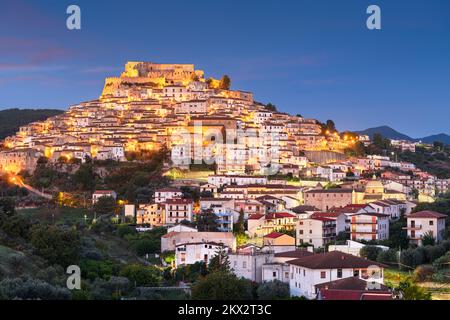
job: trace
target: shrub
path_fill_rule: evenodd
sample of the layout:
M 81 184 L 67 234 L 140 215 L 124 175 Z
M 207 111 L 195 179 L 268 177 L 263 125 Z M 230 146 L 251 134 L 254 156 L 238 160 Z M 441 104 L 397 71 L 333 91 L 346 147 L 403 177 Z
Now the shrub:
M 395 264 L 398 262 L 397 251 L 393 249 L 389 249 L 387 250 L 382 250 L 378 255 L 376 261 L 386 264 Z
M 418 266 L 414 271 L 414 279 L 419 282 L 423 282 L 429 280 L 430 280 L 433 275 L 434 271 L 434 268 L 430 265 L 420 265 L 422 266 Z
M 211 300 L 247 300 L 253 298 L 251 281 L 244 279 L 239 279 L 233 274 L 222 272 L 215 272 L 217 273 L 212 273 L 201 279 L 192 286 L 192 299 Z
M 30 278 L 15 278 L 11 279 L 7 278 L 0 282 L 0 298 L 7 299 L 46 300 L 67 300 L 71 298 L 71 294 L 69 290 L 64 288 L 54 286 L 44 281 Z
M 286 283 L 282 282 L 278 280 L 273 280 L 275 281 L 265 282 L 258 286 L 257 290 L 256 291 L 258 298 L 262 300 L 268 300 L 285 299 L 289 298 L 290 294 L 289 289 L 289 285 Z

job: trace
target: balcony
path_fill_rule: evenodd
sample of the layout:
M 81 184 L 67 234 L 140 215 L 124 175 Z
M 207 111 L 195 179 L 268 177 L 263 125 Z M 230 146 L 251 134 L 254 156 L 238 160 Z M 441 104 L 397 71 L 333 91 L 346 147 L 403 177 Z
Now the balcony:
M 364 219 L 360 219 L 358 220 L 353 221 L 350 223 L 355 224 L 377 224 L 376 220 L 375 222 L 371 220 Z
M 416 226 L 411 226 L 403 227 L 404 230 L 420 230 L 422 229 L 422 225 L 414 225 Z

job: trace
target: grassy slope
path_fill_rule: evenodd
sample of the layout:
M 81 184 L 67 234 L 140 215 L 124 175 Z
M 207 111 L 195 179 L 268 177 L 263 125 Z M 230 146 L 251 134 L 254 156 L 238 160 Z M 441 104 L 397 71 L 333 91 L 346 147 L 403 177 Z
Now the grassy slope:
M 432 294 L 432 300 L 450 300 L 450 284 L 446 284 L 433 282 L 423 282 L 417 284 L 424 288 Z M 390 283 L 394 286 L 398 286 L 399 282 L 403 280 L 407 277 L 412 274 L 406 271 L 400 271 L 396 269 L 390 269 L 385 269 L 384 276 L 385 283 Z

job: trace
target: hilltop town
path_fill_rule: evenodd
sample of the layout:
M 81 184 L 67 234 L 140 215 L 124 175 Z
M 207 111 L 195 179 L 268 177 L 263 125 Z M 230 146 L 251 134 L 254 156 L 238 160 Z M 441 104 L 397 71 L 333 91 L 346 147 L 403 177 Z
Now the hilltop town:
M 397 141 L 338 131 L 331 120 L 325 122 L 280 112 L 273 104 L 256 102 L 252 92 L 232 90 L 230 77 L 208 78 L 191 64 L 162 64 L 146 62 L 128 62 L 120 77 L 107 78 L 100 98 L 70 106 L 64 113 L 22 126 L 16 134 L 5 139 L 0 154 L 0 170 L 10 184 L 27 189 L 32 195 L 56 206 L 83 209 L 79 219 L 95 228 L 102 224 L 114 224 L 116 228 L 131 234 L 150 234 L 158 230 L 158 249 L 145 247 L 137 252 L 141 259 L 156 253 L 157 266 L 175 270 L 201 265 L 212 272 L 216 268 L 260 285 L 275 284 L 287 289 L 287 296 L 330 300 L 345 296 L 349 299 L 401 299 L 403 295 L 385 285 L 384 270 L 395 267 L 414 269 L 444 257 L 449 248 L 448 212 L 434 210 L 433 203 L 439 203 L 449 190 L 450 179 L 441 179 L 416 167 L 413 163 L 398 160 L 399 154 L 416 152 L 416 148 L 445 148 L 415 142 Z M 412 251 L 425 246 L 439 247 L 443 254 L 417 260 L 411 259 Z M 41 207 L 43 203 L 24 197 L 23 203 L 16 199 L 16 209 Z M 56 181 L 55 176 L 71 185 L 64 191 L 55 183 L 44 184 L 43 180 Z M 400 248 L 411 250 L 402 255 L 396 252 Z M 432 272 L 440 274 L 439 264 Z M 197 281 L 193 279 L 193 296 Z

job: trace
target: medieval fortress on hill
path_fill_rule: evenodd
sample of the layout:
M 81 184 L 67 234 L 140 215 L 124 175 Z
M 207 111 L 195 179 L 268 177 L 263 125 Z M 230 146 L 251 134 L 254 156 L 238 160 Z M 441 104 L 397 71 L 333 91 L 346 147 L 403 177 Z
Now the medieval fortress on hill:
M 264 105 L 255 101 L 251 92 L 231 90 L 217 79 L 205 78 L 203 70 L 196 70 L 193 64 L 161 64 L 146 62 L 128 62 L 120 77 L 107 78 L 101 95 L 98 99 L 73 105 L 64 113 L 41 121 L 22 126 L 16 134 L 5 139 L 4 148 L 0 153 L 0 171 L 15 173 L 25 170 L 32 173 L 40 157 L 45 156 L 52 162 L 74 159 L 86 160 L 86 155 L 92 159 L 126 161 L 128 153 L 156 150 L 165 145 L 172 151 L 172 165 L 187 169 L 190 163 L 202 161 L 206 157 L 214 156 L 217 161 L 217 174 L 240 174 L 251 172 L 255 174 L 265 174 L 269 164 L 286 173 L 306 166 L 308 162 L 303 151 L 341 151 L 354 141 L 345 141 L 338 136 L 323 136 L 318 121 L 271 110 Z M 237 139 L 237 132 L 245 132 L 245 139 Z M 234 143 L 228 143 L 231 136 Z

